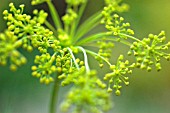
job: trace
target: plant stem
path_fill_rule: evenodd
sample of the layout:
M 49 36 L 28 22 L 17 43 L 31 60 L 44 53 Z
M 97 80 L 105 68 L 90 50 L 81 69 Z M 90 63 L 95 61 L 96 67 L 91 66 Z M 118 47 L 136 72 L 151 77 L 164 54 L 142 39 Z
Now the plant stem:
M 56 31 L 56 29 L 46 20 L 44 24 L 51 30 L 55 33 Z
M 75 45 L 81 45 L 91 42 L 96 41 L 98 39 L 102 39 L 102 37 L 104 37 L 108 36 L 107 33 L 103 32 L 99 33 L 93 34 L 84 38 L 76 43 Z
M 103 38 L 107 40 L 108 41 L 119 42 L 124 44 L 128 46 L 131 46 L 131 43 L 125 40 L 120 40 L 122 39 L 117 38 L 114 36 L 108 35 L 107 33 L 103 32 L 99 33 L 93 34 L 84 38 L 75 44 L 75 45 L 80 46 L 78 45 L 83 45 L 88 44 L 88 46 L 90 42 L 94 42 L 100 40 L 104 39 Z
M 89 67 L 87 55 L 85 49 L 79 46 L 76 48 L 78 48 L 82 51 L 84 55 L 84 59 L 86 70 L 87 73 L 90 72 L 90 68 Z
M 82 16 L 84 12 L 85 8 L 87 4 L 87 3 L 86 1 L 83 5 L 82 4 L 78 13 L 78 17 L 73 24 L 71 28 L 71 34 L 70 32 L 71 37 L 73 37 L 75 33 L 75 29 L 76 30 L 81 18 L 82 18 Z
M 93 56 L 98 56 L 99 57 L 104 61 L 110 66 L 112 65 L 110 62 L 103 57 L 96 53 L 92 51 L 85 49 L 85 51 Z
M 140 42 L 142 41 L 134 37 L 123 33 L 119 33 L 119 35 L 128 37 L 129 38 L 136 41 Z
M 75 42 L 81 38 L 81 37 L 87 33 L 92 29 L 98 25 L 99 25 L 101 17 L 102 17 L 100 10 L 99 12 L 98 12 L 94 14 L 85 21 L 79 26 L 77 31 L 73 40 L 73 43 L 77 43 Z
M 59 84 L 60 82 L 58 78 L 56 77 L 58 76 L 56 76 L 53 88 L 51 95 L 50 106 L 49 113 L 58 113 L 56 111 L 58 110 L 56 109 L 57 107 L 58 96 L 59 90 Z
M 69 51 L 72 57 L 73 61 L 75 64 L 77 69 L 79 70 L 80 69 L 78 64 L 77 64 L 76 60 L 72 51 L 68 46 L 67 48 Z
M 62 26 L 60 18 L 58 13 L 54 6 L 51 2 L 52 1 L 47 1 L 47 3 L 49 7 L 50 12 L 55 25 L 56 29 L 61 28 L 62 28 Z
M 125 45 L 129 46 L 133 45 L 131 43 L 125 40 L 122 40 L 118 38 L 114 38 L 111 36 L 107 37 L 106 38 L 107 41 L 119 42 Z

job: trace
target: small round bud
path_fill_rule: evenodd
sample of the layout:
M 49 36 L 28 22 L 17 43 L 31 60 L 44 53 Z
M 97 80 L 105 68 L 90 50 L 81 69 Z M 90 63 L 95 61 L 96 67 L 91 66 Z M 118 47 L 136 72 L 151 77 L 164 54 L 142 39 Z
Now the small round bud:
M 14 5 L 15 4 L 11 3 L 10 2 L 9 7 L 13 7 Z
M 116 14 L 113 15 L 114 18 L 118 18 L 120 16 Z
M 16 71 L 17 70 L 17 66 L 13 64 L 10 65 L 10 70 L 12 71 Z
M 123 60 L 124 58 L 123 54 L 122 56 L 121 54 L 118 59 L 119 60 Z
M 104 65 L 105 64 L 99 64 L 99 65 L 101 69 Z
M 22 4 L 18 7 L 23 8 L 26 6 L 23 4 Z
M 31 67 L 32 71 L 36 71 L 37 69 L 37 67 L 35 66 L 33 66 Z
M 54 65 L 51 67 L 51 69 L 54 73 L 57 69 Z
M 4 10 L 3 13 L 3 15 L 7 15 L 8 14 L 8 10 Z
M 45 77 L 41 77 L 40 79 L 40 83 L 44 83 L 44 82 L 46 78 Z
M 47 77 L 44 82 L 45 82 L 46 86 L 47 85 L 51 82 L 50 81 Z
M 33 51 L 33 47 L 29 45 L 28 47 L 27 45 L 27 50 L 28 52 L 32 52 Z
M 149 72 L 153 69 L 152 68 L 148 66 L 147 69 L 148 73 Z
M 107 91 L 109 93 L 111 93 L 113 90 L 109 87 Z
M 120 90 L 116 90 L 115 94 L 118 96 L 120 96 L 121 93 Z
M 129 82 L 125 82 L 125 85 L 128 86 L 129 84 Z

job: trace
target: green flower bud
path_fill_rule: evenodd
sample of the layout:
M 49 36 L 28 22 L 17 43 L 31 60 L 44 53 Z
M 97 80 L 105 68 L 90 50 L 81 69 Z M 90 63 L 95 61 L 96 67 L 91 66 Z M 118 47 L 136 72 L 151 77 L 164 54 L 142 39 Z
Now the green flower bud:
M 107 90 L 108 93 L 111 93 L 113 90 L 109 87 Z
M 115 94 L 118 96 L 122 95 L 121 94 L 120 90 L 116 90 Z
M 10 70 L 12 71 L 16 71 L 17 70 L 17 66 L 13 64 L 10 65 Z
M 153 69 L 152 68 L 148 66 L 147 69 L 148 73 L 149 72 Z
M 8 10 L 4 10 L 3 13 L 3 15 L 7 15 L 8 14 Z

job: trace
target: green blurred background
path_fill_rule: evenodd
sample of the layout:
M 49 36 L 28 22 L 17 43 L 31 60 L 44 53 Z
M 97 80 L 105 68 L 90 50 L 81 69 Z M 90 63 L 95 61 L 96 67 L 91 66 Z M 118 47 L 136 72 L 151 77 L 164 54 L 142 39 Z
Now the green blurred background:
M 170 63 L 162 59 L 162 65 L 163 69 L 159 72 L 153 71 L 149 73 L 145 71 L 136 69 L 130 78 L 130 84 L 128 87 L 124 86 L 122 90 L 122 95 L 118 97 L 113 94 L 114 108 L 108 113 L 169 113 L 170 109 L 170 73 Z M 33 62 L 34 55 L 38 52 L 28 53 L 23 50 L 23 54 L 28 57 L 28 64 L 23 66 L 16 72 L 11 72 L 8 67 L 0 67 L 0 113 L 47 113 L 49 104 L 51 90 L 53 84 L 48 86 L 40 84 L 38 80 L 31 76 L 31 71 L 30 69 Z M 146 37 L 150 33 L 158 34 L 161 30 L 165 30 L 167 35 L 167 40 L 170 40 L 170 4 L 169 0 L 123 0 L 130 5 L 130 11 L 121 15 L 126 18 L 124 19 L 131 23 L 131 28 L 135 30 L 135 35 L 140 38 Z M 32 8 L 41 8 L 47 6 L 36 6 L 32 7 L 30 4 L 30 0 L 1 0 L 0 7 L 0 31 L 2 32 L 6 27 L 5 22 L 2 18 L 2 14 L 3 10 L 8 8 L 9 2 L 15 2 L 15 6 L 23 3 L 26 5 L 25 9 L 25 13 L 31 14 Z M 89 0 L 90 2 L 86 11 L 84 18 L 88 17 L 90 15 L 94 12 L 102 7 L 103 0 Z M 116 47 L 114 48 L 113 55 L 116 55 L 111 59 L 116 59 L 119 53 L 123 53 L 127 50 L 125 46 L 116 44 Z M 60 14 L 62 15 L 64 9 L 63 0 L 54 0 L 58 9 L 60 10 Z M 59 100 L 61 102 L 68 88 L 69 87 L 65 87 L 60 89 Z M 90 64 L 93 64 L 93 59 L 90 59 Z M 108 70 L 101 69 L 99 73 Z M 90 67 L 94 68 L 95 64 Z

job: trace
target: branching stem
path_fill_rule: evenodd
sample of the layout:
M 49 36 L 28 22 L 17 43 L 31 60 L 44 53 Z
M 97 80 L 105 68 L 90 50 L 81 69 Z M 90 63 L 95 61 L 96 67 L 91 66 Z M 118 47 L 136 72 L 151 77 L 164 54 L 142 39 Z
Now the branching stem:
M 72 57 L 73 61 L 76 66 L 77 69 L 79 70 L 80 69 L 78 64 L 77 64 L 76 60 L 72 51 L 68 46 L 67 48 L 69 51 Z
M 99 57 L 104 61 L 110 66 L 112 65 L 110 62 L 103 57 L 96 53 L 92 51 L 85 49 L 85 51 L 93 56 L 98 56 Z
M 119 35 L 124 36 L 125 36 L 136 41 L 140 42 L 142 41 L 134 37 L 123 33 L 119 33 Z
M 87 73 L 90 72 L 90 68 L 89 67 L 87 55 L 85 49 L 79 46 L 76 48 L 78 48 L 82 51 L 84 55 L 84 59 L 86 70 Z

